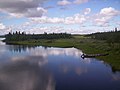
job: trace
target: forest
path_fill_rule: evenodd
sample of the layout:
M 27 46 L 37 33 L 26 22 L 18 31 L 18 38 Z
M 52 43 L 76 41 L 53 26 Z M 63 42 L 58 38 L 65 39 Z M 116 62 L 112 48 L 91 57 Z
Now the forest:
M 9 31 L 9 34 L 6 34 L 5 37 L 6 38 L 5 41 L 21 41 L 32 40 L 45 39 L 60 39 L 65 38 L 63 39 L 67 38 L 71 38 L 73 36 L 71 34 L 63 33 L 53 33 L 47 34 L 45 31 L 44 34 L 27 34 L 24 32 L 19 32 L 21 31 L 17 32 L 17 31 L 14 33 L 15 32 L 11 33 Z
M 107 32 L 102 32 L 94 33 L 86 35 L 87 37 L 91 37 L 93 39 L 102 40 L 106 40 L 107 43 L 112 44 L 116 43 L 120 43 L 120 32 L 119 29 L 118 31 L 116 27 L 115 30 Z

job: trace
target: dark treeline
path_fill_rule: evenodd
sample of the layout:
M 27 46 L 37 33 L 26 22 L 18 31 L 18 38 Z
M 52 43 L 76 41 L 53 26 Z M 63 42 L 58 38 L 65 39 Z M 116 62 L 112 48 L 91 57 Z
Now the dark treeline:
M 114 31 L 104 32 L 95 33 L 87 35 L 85 36 L 90 36 L 91 38 L 101 40 L 105 40 L 109 43 L 120 43 L 120 32 L 119 30 L 118 32 L 116 27 Z
M 9 34 L 6 34 L 5 37 L 6 38 L 5 41 L 20 41 L 31 40 L 36 39 L 34 40 L 43 39 L 55 39 L 66 38 L 70 38 L 73 36 L 71 34 L 63 33 L 53 33 L 47 34 L 45 31 L 44 34 L 27 34 L 24 32 L 19 32 L 21 31 L 17 32 L 17 31 L 14 33 L 10 33 L 9 31 Z
M 0 38 L 4 38 L 6 36 L 2 35 L 1 34 Z

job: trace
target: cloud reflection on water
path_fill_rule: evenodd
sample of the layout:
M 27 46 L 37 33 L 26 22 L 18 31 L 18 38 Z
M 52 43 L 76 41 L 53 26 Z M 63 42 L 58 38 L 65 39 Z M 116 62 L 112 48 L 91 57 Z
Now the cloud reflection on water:
M 78 63 L 89 64 L 91 63 L 91 59 L 90 58 L 82 60 L 81 55 L 82 53 L 83 52 L 75 48 L 54 48 L 50 47 L 52 48 L 42 47 L 31 47 L 19 45 L 11 45 L 8 47 L 6 48 L 8 49 L 12 52 L 17 53 L 17 55 L 12 57 L 11 58 L 12 61 L 28 61 L 32 63 L 36 63 L 37 61 L 37 64 L 41 65 L 41 66 L 47 63 L 48 63 L 47 57 L 50 56 L 69 56 L 74 57 L 79 59 L 81 61 Z M 87 67 L 83 66 L 77 66 L 77 68 L 75 63 L 75 65 L 69 61 L 67 61 L 65 60 L 64 62 L 58 65 L 63 73 L 67 73 L 71 70 L 73 70 L 72 68 L 74 67 L 74 72 L 79 75 L 83 73 L 87 73 L 88 69 Z M 19 54 L 23 53 L 24 51 L 25 55 L 19 56 Z M 44 58 L 40 60 L 39 59 L 39 58 Z M 29 53 L 28 54 L 28 55 L 25 54 Z M 59 62 L 58 59 L 57 61 Z
M 55 55 L 62 55 L 71 56 L 80 57 L 80 56 L 82 53 L 83 52 L 79 50 L 74 48 L 63 48 L 65 49 L 58 48 L 54 48 L 50 47 L 52 48 L 42 47 L 36 47 L 38 46 L 34 47 L 36 46 L 33 47 L 20 45 L 11 45 L 7 48 L 12 52 L 19 52 L 17 53 L 25 52 L 29 52 L 33 55 L 34 53 L 34 55 L 38 55 L 42 54 L 42 56 Z
M 26 61 L 33 64 L 39 64 L 37 65 L 41 66 L 47 63 L 49 61 L 47 59 L 42 56 L 27 56 L 23 57 L 19 56 L 21 57 L 17 56 L 19 57 L 12 57 L 11 60 L 15 62 L 21 61 L 19 62 L 24 61 Z
M 0 69 L 0 90 L 55 90 L 55 83 L 53 79 L 52 74 L 48 71 L 47 71 L 46 67 L 43 66 L 46 64 L 46 63 L 43 57 L 41 56 L 37 57 L 31 56 L 30 57 L 26 57 L 21 59 L 22 58 L 16 58 L 11 60 L 11 61 L 13 60 L 13 62 L 8 63 L 1 66 Z
M 51 48 L 43 47 L 36 47 L 13 45 L 6 45 L 1 48 L 1 52 L 2 56 L 0 56 L 0 90 L 79 90 L 86 90 L 84 89 L 91 90 L 104 90 L 103 86 L 109 89 L 115 89 L 119 88 L 118 82 L 119 83 L 120 82 L 119 78 L 120 74 L 113 73 L 110 66 L 102 61 L 100 61 L 94 58 L 88 58 L 82 59 L 81 57 L 82 51 L 79 50 L 74 48 L 57 48 L 49 47 Z M 67 84 L 69 86 L 64 86 Z M 7 61 L 5 62 L 2 61 Z M 55 88 L 60 88 L 58 89 Z

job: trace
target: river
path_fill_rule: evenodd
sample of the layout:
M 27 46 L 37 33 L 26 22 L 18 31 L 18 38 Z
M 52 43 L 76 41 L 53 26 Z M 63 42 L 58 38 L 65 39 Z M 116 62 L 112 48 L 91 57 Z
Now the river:
M 120 73 L 119 71 L 113 72 L 113 71 L 110 65 L 100 60 L 93 58 L 88 58 L 82 59 L 81 57 L 82 51 L 75 48 L 60 48 L 48 47 L 36 46 L 32 47 L 32 46 L 12 45 L 6 45 L 4 42 L 3 44 L 0 40 L 0 90 L 120 90 Z

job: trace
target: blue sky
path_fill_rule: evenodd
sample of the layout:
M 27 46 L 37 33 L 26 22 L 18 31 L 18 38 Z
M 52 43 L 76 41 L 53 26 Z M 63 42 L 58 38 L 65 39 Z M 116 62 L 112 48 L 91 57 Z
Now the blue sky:
M 120 30 L 120 9 L 119 4 L 120 6 L 120 0 L 0 0 L 0 35 L 6 34 L 9 32 L 21 31 L 25 31 L 27 33 L 45 33 L 43 32 L 51 33 L 55 32 L 56 33 L 64 32 L 76 34 L 81 34 L 92 33 L 96 32 L 109 31 L 114 30 L 115 26 L 116 27 Z

